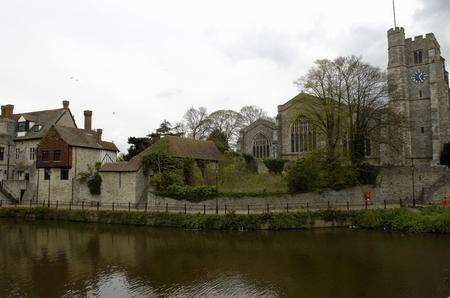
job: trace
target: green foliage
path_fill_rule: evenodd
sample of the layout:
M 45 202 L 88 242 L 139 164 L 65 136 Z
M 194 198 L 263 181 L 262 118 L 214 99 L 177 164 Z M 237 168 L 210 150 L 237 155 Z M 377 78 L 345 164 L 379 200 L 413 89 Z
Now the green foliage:
M 101 193 L 102 178 L 98 172 L 97 172 L 87 181 L 87 185 L 92 195 L 100 195 Z
M 450 167 L 450 143 L 447 143 L 443 145 L 443 149 L 441 153 L 440 159 L 440 163 L 441 165 L 445 165 L 449 167 Z
M 43 207 L 31 208 L 0 208 L 0 218 L 70 221 L 75 222 L 91 222 L 113 224 L 144 225 L 154 227 L 168 227 L 201 230 L 205 229 L 224 230 L 252 230 L 265 229 L 276 230 L 303 229 L 313 227 L 316 220 L 344 224 L 349 222 L 358 227 L 368 229 L 377 229 L 407 233 L 427 233 L 450 234 L 450 209 L 442 207 L 432 207 L 410 210 L 405 208 L 393 209 L 366 210 L 346 212 L 342 211 L 331 211 L 276 213 L 270 213 L 254 215 L 241 215 L 232 213 L 225 215 L 210 215 L 149 212 L 105 211 L 58 210 Z
M 256 162 L 253 164 L 254 159 L 252 157 L 247 160 L 251 162 L 246 162 L 243 156 L 235 154 L 227 153 L 224 160 L 219 163 L 219 192 L 224 196 L 243 196 L 248 195 L 265 197 L 271 194 L 283 194 L 287 193 L 286 181 L 282 175 L 275 175 L 268 173 L 258 173 L 254 167 L 256 167 Z
M 199 202 L 216 197 L 218 193 L 216 187 L 206 186 L 195 186 L 175 184 L 172 184 L 164 189 L 156 191 L 155 194 L 162 196 L 173 198 L 179 200 L 186 200 L 192 202 Z
M 282 159 L 272 158 L 268 158 L 270 159 L 264 159 L 264 165 L 266 166 L 270 173 L 276 174 L 280 174 L 283 172 L 286 161 Z
M 230 148 L 227 135 L 222 131 L 218 129 L 214 129 L 210 134 L 208 137 L 208 140 L 213 141 L 219 150 L 223 153 L 230 150 Z
M 132 158 L 142 152 L 149 147 L 154 144 L 164 136 L 170 135 L 175 136 L 179 136 L 183 134 L 178 131 L 178 126 L 173 127 L 167 120 L 163 120 L 163 121 L 160 125 L 156 130 L 145 137 L 128 137 L 128 143 L 130 146 L 128 149 L 128 153 L 124 156 L 124 160 L 127 161 L 131 160 Z
M 376 185 L 380 171 L 379 167 L 370 165 L 371 164 L 363 163 L 357 169 L 357 178 L 360 184 L 365 185 Z
M 289 191 L 293 193 L 313 191 L 322 191 L 326 189 L 340 190 L 347 187 L 353 186 L 358 184 L 357 177 L 357 172 L 350 162 L 343 157 L 337 156 L 331 158 L 327 157 L 327 154 L 321 151 L 315 151 L 310 153 L 303 158 L 296 160 L 287 167 L 287 180 Z
M 242 154 L 242 157 L 245 162 L 245 167 L 249 173 L 257 173 L 258 169 L 257 162 L 255 158 L 252 155 L 248 154 Z
M 88 165 L 88 170 L 83 172 L 78 173 L 78 178 L 80 182 L 87 183 L 87 185 L 92 195 L 99 195 L 101 194 L 101 190 L 102 178 L 99 172 L 99 171 L 101 167 L 101 163 L 97 162 L 94 166 Z
M 290 193 L 295 193 L 313 191 L 320 189 L 320 169 L 317 164 L 313 163 L 306 159 L 299 159 L 291 163 L 287 168 L 287 185 Z

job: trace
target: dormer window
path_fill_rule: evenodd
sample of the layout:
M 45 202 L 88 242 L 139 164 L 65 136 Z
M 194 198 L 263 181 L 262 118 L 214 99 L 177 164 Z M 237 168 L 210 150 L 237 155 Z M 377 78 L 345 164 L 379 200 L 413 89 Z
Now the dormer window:
M 423 51 L 421 50 L 416 50 L 418 51 L 414 51 L 414 62 L 415 64 L 419 64 L 423 63 Z
M 18 132 L 25 132 L 29 130 L 29 122 L 27 121 L 21 121 L 23 122 L 18 122 Z

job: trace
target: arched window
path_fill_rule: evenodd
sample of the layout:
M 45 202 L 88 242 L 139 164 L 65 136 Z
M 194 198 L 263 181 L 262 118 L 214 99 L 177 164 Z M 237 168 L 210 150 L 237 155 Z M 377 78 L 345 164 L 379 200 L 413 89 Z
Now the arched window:
M 310 151 L 316 149 L 316 133 L 314 129 L 310 123 L 304 118 L 300 118 L 293 123 L 291 127 L 291 153 L 297 153 Z
M 253 143 L 253 156 L 256 158 L 266 158 L 270 156 L 270 144 L 268 138 L 263 135 L 263 134 L 259 134 L 254 138 Z

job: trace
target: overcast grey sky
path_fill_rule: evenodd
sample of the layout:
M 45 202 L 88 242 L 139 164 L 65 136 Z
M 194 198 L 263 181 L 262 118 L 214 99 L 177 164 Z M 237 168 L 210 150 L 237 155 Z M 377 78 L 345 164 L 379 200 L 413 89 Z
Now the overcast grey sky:
M 339 55 L 361 55 L 365 60 L 382 68 L 387 67 L 386 32 L 393 24 L 391 0 L 325 0 L 303 1 L 229 0 L 225 1 L 119 0 L 38 0 L 0 0 L 0 104 L 13 103 L 20 112 L 59 107 L 63 99 L 69 99 L 78 124 L 82 125 L 82 110 L 93 109 L 93 127 L 104 129 L 105 138 L 114 140 L 122 150 L 126 148 L 126 137 L 144 135 L 155 129 L 164 118 L 175 123 L 190 106 L 205 106 L 210 111 L 223 108 L 238 109 L 244 105 L 256 104 L 275 116 L 277 105 L 289 100 L 297 92 L 292 82 L 307 71 L 316 58 L 333 58 Z M 441 44 L 444 57 L 450 57 L 450 0 L 396 0 L 398 25 L 405 27 L 408 37 L 434 31 Z

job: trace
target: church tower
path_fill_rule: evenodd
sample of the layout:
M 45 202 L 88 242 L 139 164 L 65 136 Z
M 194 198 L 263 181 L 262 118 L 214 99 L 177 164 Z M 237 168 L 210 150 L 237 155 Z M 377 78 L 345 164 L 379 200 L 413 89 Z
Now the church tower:
M 402 142 L 401 151 L 395 160 L 390 161 L 396 164 L 407 164 L 411 162 L 435 165 L 439 164 L 441 152 L 444 144 L 449 142 L 449 127 L 450 123 L 449 104 L 449 92 L 448 73 L 445 69 L 445 60 L 441 57 L 440 46 L 434 35 L 430 33 L 425 36 L 417 36 L 413 39 L 405 37 L 405 32 L 403 28 L 398 27 L 388 30 L 388 51 L 389 55 L 388 68 L 388 79 L 390 103 L 391 108 L 403 116 L 405 129 L 397 132 L 401 134 Z

